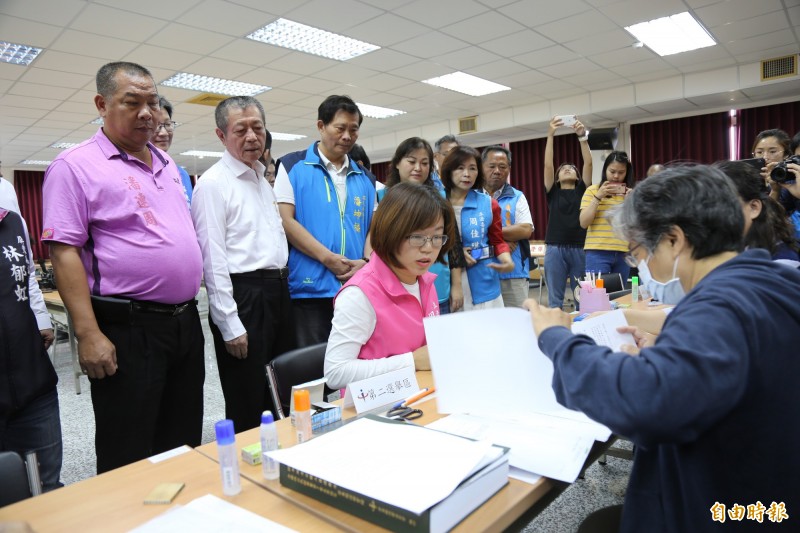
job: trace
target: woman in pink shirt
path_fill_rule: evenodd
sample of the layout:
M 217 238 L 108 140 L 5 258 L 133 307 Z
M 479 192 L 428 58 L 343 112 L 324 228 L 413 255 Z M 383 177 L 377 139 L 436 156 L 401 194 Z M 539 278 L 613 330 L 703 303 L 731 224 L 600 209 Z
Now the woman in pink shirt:
M 434 189 L 413 183 L 400 183 L 389 189 L 376 211 L 371 227 L 370 236 L 373 250 L 369 262 L 344 285 L 334 300 L 334 315 L 325 358 L 325 375 L 331 388 L 342 388 L 353 382 L 412 365 L 418 370 L 429 370 L 430 366 L 423 324 L 423 317 L 439 315 L 438 299 L 433 282 L 435 276 L 427 271 L 437 261 L 443 261 L 455 238 L 455 216 L 447 201 Z

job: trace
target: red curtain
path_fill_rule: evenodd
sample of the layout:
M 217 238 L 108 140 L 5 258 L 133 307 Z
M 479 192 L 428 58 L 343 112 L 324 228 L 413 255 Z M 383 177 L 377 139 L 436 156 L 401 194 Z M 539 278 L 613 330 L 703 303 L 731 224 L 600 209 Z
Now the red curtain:
M 649 166 L 655 163 L 667 164 L 692 162 L 709 164 L 721 160 L 728 160 L 730 151 L 729 144 L 730 118 L 728 112 L 710 114 L 631 125 L 630 129 L 631 141 L 631 160 L 634 170 L 634 176 L 639 180 L 643 179 Z
M 523 192 L 528 200 L 534 224 L 533 240 L 544 240 L 547 226 L 548 212 L 546 197 L 543 182 L 544 154 L 546 138 L 535 139 L 509 143 L 509 149 L 512 154 L 512 160 L 510 181 L 513 186 Z M 573 163 L 581 172 L 583 164 L 579 143 L 575 134 L 557 135 L 553 142 L 554 160 L 554 169 L 563 163 Z
M 379 182 L 385 183 L 386 178 L 389 172 L 389 168 L 391 163 L 392 162 L 388 161 L 387 162 L 375 163 L 372 164 L 370 170 L 376 177 Z
M 738 159 L 751 158 L 752 146 L 758 133 L 765 130 L 778 128 L 784 130 L 791 139 L 800 129 L 800 101 L 737 110 L 737 117 L 738 131 L 740 132 L 738 148 L 739 152 Z
M 43 227 L 42 214 L 43 210 L 42 203 L 42 187 L 44 176 L 44 171 L 26 171 L 14 170 L 14 184 L 20 207 L 22 217 L 26 220 L 32 240 L 32 251 L 35 260 L 44 259 L 49 259 L 49 249 L 40 240 Z

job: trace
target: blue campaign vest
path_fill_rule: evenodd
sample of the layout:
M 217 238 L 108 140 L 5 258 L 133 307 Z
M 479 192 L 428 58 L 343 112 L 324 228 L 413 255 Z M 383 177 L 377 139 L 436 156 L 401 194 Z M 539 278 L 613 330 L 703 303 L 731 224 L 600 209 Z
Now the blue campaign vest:
M 347 188 L 347 197 L 344 210 L 340 211 L 337 190 L 330 176 L 319 156 L 316 142 L 305 151 L 296 152 L 283 157 L 280 162 L 286 170 L 295 195 L 295 219 L 322 244 L 330 250 L 351 259 L 363 258 L 364 247 L 375 205 L 375 188 L 368 176 L 351 160 L 346 180 Z M 326 298 L 335 296 L 342 284 L 323 264 L 291 247 L 288 261 L 290 294 L 292 298 Z
M 441 303 L 448 301 L 450 296 L 451 282 L 450 270 L 448 260 L 448 254 L 443 257 L 445 264 L 435 262 L 429 271 L 437 276 L 434 282 L 438 297 L 438 301 Z M 388 188 L 377 191 L 378 201 L 379 203 L 385 195 Z M 443 196 L 445 196 L 444 189 L 438 189 Z
M 510 226 L 516 223 L 516 209 L 517 203 L 523 196 L 520 191 L 507 184 L 505 184 L 497 201 L 501 208 L 502 227 Z M 526 240 L 519 241 L 519 245 L 511 254 L 514 265 L 514 270 L 509 273 L 502 273 L 499 275 L 500 279 L 516 279 L 521 278 L 528 279 L 529 275 L 529 263 L 527 255 L 523 259 L 521 251 L 521 246 L 528 244 L 527 238 Z
M 488 232 L 492 221 L 491 197 L 473 189 L 468 192 L 461 214 L 461 234 L 464 247 L 481 248 L 489 246 Z M 498 272 L 488 267 L 489 262 L 498 262 L 493 256 L 492 258 L 481 260 L 475 265 L 467 268 L 467 275 L 474 305 L 490 301 L 500 296 L 501 292 Z

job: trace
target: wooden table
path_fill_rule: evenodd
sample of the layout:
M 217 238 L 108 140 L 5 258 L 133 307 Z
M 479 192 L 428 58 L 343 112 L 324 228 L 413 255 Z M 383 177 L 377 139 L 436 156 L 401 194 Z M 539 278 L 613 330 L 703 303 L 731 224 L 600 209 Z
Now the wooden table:
M 72 321 L 69 313 L 57 290 L 46 291 L 42 291 L 44 300 L 48 311 L 53 312 L 64 313 L 66 320 L 66 330 L 68 337 L 73 370 L 73 375 L 76 393 L 81 394 L 81 386 L 80 379 L 83 374 L 78 358 L 77 342 L 74 333 Z M 53 361 L 55 358 L 55 353 L 59 326 L 56 324 L 55 338 L 53 345 Z
M 232 497 L 222 495 L 219 465 L 195 449 L 155 464 L 146 459 L 57 490 L 0 509 L 0 521 L 25 521 L 38 533 L 58 532 L 127 531 L 142 524 L 178 504 L 187 504 L 195 498 L 211 494 L 280 524 L 301 531 L 339 531 L 331 523 L 286 502 L 246 479 L 242 479 L 242 492 Z M 163 482 L 182 482 L 186 485 L 170 505 L 144 505 L 143 499 L 157 484 Z
M 485 531 L 503 531 L 524 515 L 541 500 L 552 501 L 554 492 L 562 492 L 552 480 L 542 478 L 532 485 L 515 479 L 509 479 L 509 483 L 456 527 L 454 531 L 464 532 Z M 273 494 L 285 499 L 320 518 L 332 521 L 343 528 L 352 531 L 385 531 L 380 527 L 314 499 L 282 486 L 278 480 L 267 480 L 263 478 L 261 466 L 252 466 L 242 462 L 241 467 L 242 476 L 249 481 L 263 487 Z M 288 418 L 277 422 L 279 441 L 283 448 L 296 445 L 296 433 Z M 424 411 L 424 416 L 415 422 L 425 425 L 446 415 L 439 414 L 435 398 L 415 405 Z M 240 448 L 259 442 L 259 428 L 254 428 L 237 435 L 237 447 Z M 197 448 L 197 451 L 216 461 L 217 453 L 216 443 L 210 443 Z M 432 385 L 433 379 L 430 372 L 417 372 L 418 381 L 421 388 Z M 350 418 L 357 415 L 353 408 L 343 409 L 343 418 Z

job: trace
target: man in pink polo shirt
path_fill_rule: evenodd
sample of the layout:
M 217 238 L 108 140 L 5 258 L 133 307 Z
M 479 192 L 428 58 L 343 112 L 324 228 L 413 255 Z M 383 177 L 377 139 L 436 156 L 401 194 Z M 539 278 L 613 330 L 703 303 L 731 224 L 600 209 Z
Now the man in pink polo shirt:
M 89 376 L 96 426 L 97 473 L 101 473 L 183 444 L 200 445 L 202 430 L 204 368 L 203 359 L 204 339 L 194 298 L 200 286 L 202 258 L 184 195 L 177 164 L 149 142 L 155 130 L 160 99 L 150 72 L 137 64 L 121 62 L 107 64 L 98 71 L 95 104 L 105 124 L 91 139 L 61 153 L 45 172 L 42 240 L 49 243 L 58 289 L 73 321 L 82 369 Z

